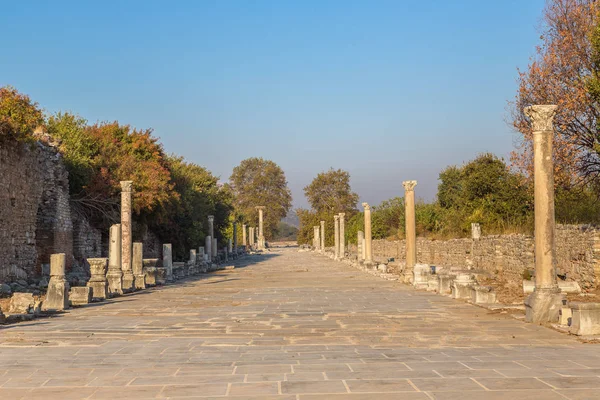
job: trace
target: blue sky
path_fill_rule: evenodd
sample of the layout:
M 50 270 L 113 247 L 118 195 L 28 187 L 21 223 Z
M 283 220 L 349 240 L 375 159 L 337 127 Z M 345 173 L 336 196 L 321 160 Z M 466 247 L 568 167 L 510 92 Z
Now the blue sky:
M 33 98 L 47 111 L 71 110 L 92 121 L 118 120 L 142 128 L 152 127 L 167 151 L 180 154 L 226 180 L 240 160 L 255 156 L 271 159 L 284 168 L 297 206 L 307 206 L 302 190 L 318 173 L 333 167 L 350 171 L 354 189 L 364 201 L 375 204 L 387 198 L 403 195 L 402 180 L 418 179 L 417 196 L 432 200 L 436 192 L 438 174 L 446 165 L 463 163 L 486 150 L 507 158 L 516 137 L 506 123 L 507 103 L 516 93 L 516 67 L 525 68 L 538 42 L 543 0 L 315 1 L 242 0 L 186 1 L 19 2 L 0 0 L 0 39 L 1 44 L 0 85 L 10 84 Z

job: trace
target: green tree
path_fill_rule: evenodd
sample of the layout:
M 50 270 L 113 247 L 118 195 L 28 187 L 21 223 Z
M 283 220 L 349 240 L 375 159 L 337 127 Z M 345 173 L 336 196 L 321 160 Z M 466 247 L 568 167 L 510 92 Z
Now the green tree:
M 234 170 L 230 178 L 230 186 L 235 199 L 235 204 L 238 211 L 243 217 L 243 219 L 254 226 L 258 226 L 258 211 L 254 208 L 258 206 L 265 206 L 264 219 L 264 234 L 267 239 L 271 239 L 276 231 L 280 220 L 286 216 L 291 207 L 292 198 L 284 172 L 277 164 L 272 161 L 261 158 L 250 158 L 242 161 Z
M 0 140 L 5 139 L 10 139 L 22 141 L 31 141 L 35 129 L 43 123 L 43 115 L 37 103 L 31 101 L 29 96 L 19 93 L 15 88 L 8 86 L 0 87 Z

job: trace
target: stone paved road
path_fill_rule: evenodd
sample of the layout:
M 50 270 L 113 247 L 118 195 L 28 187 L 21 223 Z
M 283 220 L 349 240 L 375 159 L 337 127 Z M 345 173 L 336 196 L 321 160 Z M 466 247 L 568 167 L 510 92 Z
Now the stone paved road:
M 600 346 L 579 343 L 572 337 L 515 320 L 507 316 L 368 275 L 313 253 L 300 253 L 295 249 L 283 249 L 264 256 L 249 257 L 240 262 L 242 268 L 180 282 L 174 285 L 118 298 L 107 303 L 72 310 L 63 315 L 0 328 L 0 399 L 181 399 L 198 398 L 281 399 L 600 399 Z

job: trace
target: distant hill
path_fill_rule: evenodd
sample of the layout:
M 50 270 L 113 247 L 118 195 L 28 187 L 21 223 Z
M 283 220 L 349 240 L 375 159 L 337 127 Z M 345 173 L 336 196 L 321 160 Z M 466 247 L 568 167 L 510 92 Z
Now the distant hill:
M 286 224 L 294 227 L 299 228 L 299 220 L 295 210 L 291 210 L 286 217 L 281 220 L 282 222 L 286 223 Z

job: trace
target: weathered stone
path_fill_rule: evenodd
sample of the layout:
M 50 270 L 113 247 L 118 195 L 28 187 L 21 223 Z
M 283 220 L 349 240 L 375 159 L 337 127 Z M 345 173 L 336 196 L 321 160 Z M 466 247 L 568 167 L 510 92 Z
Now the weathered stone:
M 340 213 L 339 216 L 339 247 L 340 245 L 338 256 L 339 254 L 339 258 L 344 259 L 346 254 L 345 235 L 345 213 Z
M 47 292 L 42 308 L 45 311 L 49 310 L 56 311 L 60 311 L 69 308 L 69 300 L 68 295 L 69 289 L 69 285 L 65 278 L 65 272 L 66 258 L 64 253 L 52 254 L 50 263 L 51 267 L 50 275 L 51 275 Z
M 438 288 L 439 286 L 439 293 L 442 294 L 447 295 L 452 293 L 452 285 L 454 278 L 455 280 L 455 275 L 438 274 L 437 276 L 439 283 Z
M 325 221 L 320 221 L 320 252 L 324 252 L 325 250 Z
M 213 259 L 212 254 L 212 237 L 209 235 L 205 237 L 205 246 L 206 254 L 205 261 L 209 262 L 209 264 L 212 260 Z
M 562 293 L 581 293 L 582 291 L 581 287 L 578 282 L 570 281 L 558 281 L 557 283 L 558 287 Z M 525 280 L 523 282 L 523 290 L 525 294 L 529 294 L 534 292 L 535 288 L 535 281 Z
M 157 279 L 158 271 L 157 267 L 159 264 L 159 259 L 143 259 L 143 269 L 145 277 L 145 282 L 146 286 L 154 286 L 158 284 Z
M 429 285 L 429 278 L 431 275 L 431 267 L 427 264 L 416 264 L 413 268 L 413 286 L 418 289 L 426 289 Z
M 121 257 L 122 258 L 121 267 L 123 272 L 122 279 L 122 288 L 123 292 L 130 292 L 134 290 L 134 281 L 135 279 L 132 267 L 132 185 L 133 181 L 121 181 L 120 183 L 122 188 L 121 195 L 121 242 L 122 246 Z
M 416 235 L 415 199 L 414 189 L 418 182 L 413 180 L 411 181 L 405 181 L 402 183 L 405 190 L 405 221 L 406 243 L 406 271 L 408 272 L 415 267 L 417 260 Z
M 145 274 L 143 268 L 143 243 L 139 242 L 133 243 L 132 262 L 132 269 L 134 277 L 134 284 L 136 289 L 146 289 Z
M 169 282 L 173 281 L 174 277 L 173 269 L 172 252 L 172 244 L 163 244 L 162 261 L 162 267 L 165 268 L 166 276 L 166 281 Z
M 1 307 L 0 310 L 0 324 L 4 324 L 6 319 L 5 315 L 3 313 Z
M 92 300 L 92 288 L 85 286 L 87 287 L 72 287 L 69 293 L 69 301 L 72 306 L 79 306 L 89 304 Z
M 469 273 L 458 273 L 452 284 L 451 288 L 452 292 L 452 298 L 459 299 L 471 299 L 471 286 L 476 284 L 473 274 Z
M 32 293 L 14 293 L 10 300 L 8 312 L 10 314 L 35 314 L 35 306 L 36 302 Z
M 471 288 L 471 301 L 476 304 L 492 304 L 496 303 L 496 293 L 494 292 L 492 287 L 488 286 L 484 286 L 473 285 Z
M 87 284 L 87 286 L 91 288 L 92 295 L 92 299 L 96 301 L 101 301 L 106 299 L 109 295 L 108 288 L 108 284 L 106 276 L 107 271 L 108 259 L 106 258 L 88 258 L 87 260 L 90 266 L 90 271 L 91 277 Z
M 600 303 L 584 303 L 570 302 L 569 306 L 572 312 L 571 323 L 569 330 L 570 333 L 577 335 L 600 335 Z
M 261 250 L 265 249 L 265 245 L 264 228 L 263 216 L 265 208 L 265 206 L 256 206 L 258 207 L 254 207 L 258 210 L 259 217 L 258 238 L 258 249 Z
M 561 306 L 561 295 L 557 284 L 555 250 L 555 215 L 554 190 L 553 139 L 554 135 L 553 124 L 553 118 L 556 112 L 557 105 L 534 105 L 524 109 L 524 113 L 531 120 L 533 133 L 534 171 L 534 208 L 535 230 L 535 290 L 525 302 L 526 310 L 526 321 L 535 323 L 558 322 L 558 311 Z
M 365 252 L 364 262 L 367 266 L 373 263 L 372 250 L 372 242 L 371 219 L 371 209 L 368 203 L 364 202 L 362 205 L 364 209 L 364 213 L 365 245 L 364 244 Z
M 121 253 L 122 249 L 121 238 L 121 225 L 119 224 L 111 225 L 109 239 L 109 250 L 108 271 L 106 275 L 106 278 L 108 282 L 108 291 L 110 296 L 114 296 L 123 294 L 122 285 Z
M 572 315 L 572 309 L 568 306 L 563 305 L 559 311 L 559 324 L 564 326 L 568 326 L 571 325 Z
M 218 255 L 218 251 L 217 242 L 214 231 L 214 216 L 209 214 L 208 219 L 209 236 L 211 237 L 211 260 L 215 260 L 216 259 Z
M 334 259 L 338 260 L 340 256 L 339 252 L 340 248 L 339 231 L 339 213 L 338 215 L 334 215 Z
M 479 223 L 471 223 L 471 230 L 472 236 L 471 236 L 473 240 L 480 240 L 481 238 L 481 227 Z

